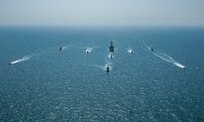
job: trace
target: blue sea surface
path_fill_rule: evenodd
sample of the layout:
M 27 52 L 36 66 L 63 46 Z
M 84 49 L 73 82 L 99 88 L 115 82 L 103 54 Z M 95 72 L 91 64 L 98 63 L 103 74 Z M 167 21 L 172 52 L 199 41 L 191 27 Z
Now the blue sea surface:
M 136 121 L 155 122 L 204 122 L 204 28 L 119 28 L 107 28 L 51 27 L 0 27 L 0 121 L 61 121 L 71 121 L 75 122 L 84 121 L 99 121 L 103 122 L 108 121 L 132 122 Z M 110 41 L 114 41 L 115 50 L 113 59 L 108 59 Z M 111 71 L 108 73 L 103 69 L 107 63 L 111 66 Z M 90 54 L 85 53 L 86 48 L 93 48 Z M 187 67 L 184 69 L 175 65 L 175 62 Z M 127 50 L 131 48 L 135 52 L 132 56 Z M 149 50 L 150 46 L 154 48 L 154 53 Z M 63 46 L 63 50 L 59 51 L 59 46 Z M 8 62 L 12 62 L 10 66 Z

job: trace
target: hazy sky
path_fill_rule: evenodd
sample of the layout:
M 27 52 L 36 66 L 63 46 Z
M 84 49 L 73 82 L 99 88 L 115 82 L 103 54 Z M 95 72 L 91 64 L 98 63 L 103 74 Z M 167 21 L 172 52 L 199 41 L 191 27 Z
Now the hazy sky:
M 200 26 L 200 25 L 204 26 L 204 0 L 0 0 L 0 24 L 23 24 L 30 25 L 28 24 L 41 25 L 116 25 L 123 26 L 136 25 L 134 26 L 143 25 L 163 25 L 167 26 L 171 25 L 175 26 Z

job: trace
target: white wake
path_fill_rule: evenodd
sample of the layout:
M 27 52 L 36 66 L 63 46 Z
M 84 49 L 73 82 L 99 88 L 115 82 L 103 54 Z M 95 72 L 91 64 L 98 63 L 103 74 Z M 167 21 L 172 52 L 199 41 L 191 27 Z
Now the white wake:
M 15 60 L 9 63 L 10 64 L 15 64 L 23 62 L 30 59 L 32 56 L 28 56 L 30 55 L 26 56 L 25 56 L 20 59 Z
M 154 52 L 156 51 L 152 52 L 154 55 L 163 60 L 169 63 L 171 63 L 176 66 L 182 69 L 186 69 L 186 66 L 178 62 L 168 55 L 164 53 L 158 52 Z M 151 47 L 147 45 L 143 42 L 143 43 L 147 49 L 151 51 Z
M 167 62 L 171 63 L 180 68 L 184 69 L 187 67 L 183 65 L 176 61 L 171 57 L 166 54 L 162 53 L 158 53 L 154 52 L 153 54 L 163 60 Z
M 128 53 L 133 54 L 134 52 L 132 48 L 128 48 L 130 49 L 127 49 Z
M 171 57 L 164 53 L 156 52 L 153 53 L 153 54 L 163 60 L 167 62 L 171 63 L 180 68 L 184 69 L 187 67 L 183 65 L 178 62 Z
M 73 47 L 73 45 L 66 45 L 62 47 L 62 50 L 66 50 L 68 48 Z
M 39 53 L 35 53 L 28 55 L 16 60 L 9 62 L 9 66 L 10 65 L 21 63 L 25 61 L 27 61 L 34 57 L 41 55 L 43 52 Z
M 109 53 L 108 56 L 109 59 L 113 59 L 114 57 L 115 56 L 111 53 Z
M 88 49 L 87 47 L 85 52 L 87 53 L 91 53 L 93 49 L 93 48 L 88 47 Z

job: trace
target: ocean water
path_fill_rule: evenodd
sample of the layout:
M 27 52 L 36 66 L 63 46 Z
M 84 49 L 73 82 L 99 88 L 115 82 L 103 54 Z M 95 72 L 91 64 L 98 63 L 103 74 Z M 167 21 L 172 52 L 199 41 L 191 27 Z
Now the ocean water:
M 108 121 L 135 122 L 133 121 L 156 122 L 204 122 L 204 28 L 102 28 L 36 27 L 0 27 L 0 121 L 71 121 L 75 122 L 84 121 L 99 121 L 103 122 Z M 108 58 L 109 53 L 108 49 L 111 39 L 114 43 L 115 49 L 113 60 Z M 107 64 L 112 68 L 108 74 L 104 69 Z M 132 49 L 135 54 L 129 54 L 128 49 Z M 85 52 L 87 48 L 91 49 L 90 54 Z M 154 47 L 154 52 L 151 52 L 150 47 Z M 58 51 L 60 46 L 62 46 L 62 51 Z

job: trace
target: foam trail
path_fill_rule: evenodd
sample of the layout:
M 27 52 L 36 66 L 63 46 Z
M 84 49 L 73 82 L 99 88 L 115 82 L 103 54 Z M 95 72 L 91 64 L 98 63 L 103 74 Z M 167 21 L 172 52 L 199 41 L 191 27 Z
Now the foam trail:
M 173 64 L 183 69 L 185 69 L 187 67 L 177 62 L 176 62 Z
M 109 59 L 113 59 L 114 57 L 115 56 L 111 53 L 109 53 L 108 56 Z
M 13 61 L 9 63 L 10 65 L 19 63 L 30 59 L 32 56 L 28 56 L 30 55 L 26 56 L 25 56 L 20 59 Z
M 165 61 L 169 63 L 171 63 L 176 66 L 183 69 L 186 69 L 186 66 L 181 64 L 175 60 L 171 57 L 164 53 L 156 52 L 155 51 L 151 53 L 155 54 L 154 55 Z M 147 49 L 150 50 L 151 50 L 151 47 L 147 45 L 146 44 L 143 40 L 142 42 Z
M 110 71 L 112 70 L 112 63 L 108 60 L 107 59 L 105 60 L 106 62 L 105 66 L 103 66 L 103 70 L 105 70 L 106 72 L 108 66 Z
M 106 71 L 108 66 L 109 66 L 110 70 L 109 68 L 110 72 L 112 69 L 112 63 L 111 63 L 106 60 L 106 61 L 105 65 L 93 65 L 93 66 L 103 70 Z
M 105 70 L 106 72 L 107 68 L 108 67 L 109 67 L 111 72 L 112 68 L 111 64 L 105 64 L 105 67 L 104 65 L 103 70 Z
M 74 46 L 72 45 L 65 45 L 67 46 L 63 46 L 62 49 L 63 50 L 67 49 L 68 48 Z
M 130 49 L 127 49 L 128 53 L 133 54 L 134 52 L 132 48 L 128 48 Z
M 151 46 L 150 48 L 144 41 L 140 41 L 140 43 L 142 43 L 147 49 L 151 50 Z
M 156 53 L 154 52 L 153 54 L 163 60 L 170 63 L 174 63 L 175 62 L 172 58 L 161 53 Z
M 174 60 L 174 59 L 166 54 L 162 53 L 158 53 L 154 52 L 153 54 L 163 60 L 167 62 L 171 63 L 180 68 L 184 69 L 187 67 L 183 65 Z
M 86 49 L 86 53 L 92 53 L 90 52 L 94 49 L 89 47 L 87 48 Z
M 35 53 L 25 56 L 20 59 L 19 59 L 9 62 L 9 65 L 20 63 L 28 60 L 34 57 L 41 55 L 43 52 L 39 53 Z

